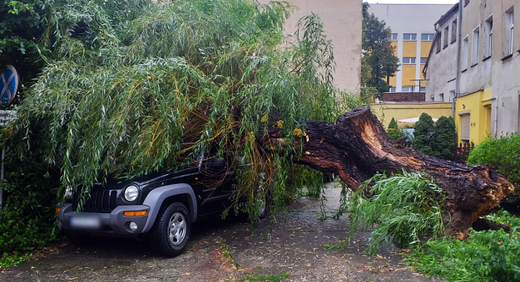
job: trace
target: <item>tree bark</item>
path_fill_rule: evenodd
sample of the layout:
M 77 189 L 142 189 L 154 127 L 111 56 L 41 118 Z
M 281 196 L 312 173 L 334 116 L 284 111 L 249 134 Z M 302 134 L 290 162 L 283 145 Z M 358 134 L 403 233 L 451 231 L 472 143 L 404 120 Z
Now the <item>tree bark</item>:
M 500 200 L 508 194 L 513 192 L 514 188 L 512 184 L 488 165 L 467 166 L 429 156 L 415 150 L 401 146 L 390 139 L 378 119 L 371 112 L 369 107 L 363 106 L 341 115 L 333 125 L 322 121 L 308 121 L 306 132 L 308 137 L 303 149 L 302 156 L 295 161 L 323 172 L 336 173 L 351 189 L 356 190 L 361 183 L 377 173 L 400 173 L 404 170 L 410 172 L 424 172 L 433 177 L 437 185 L 443 189 L 447 199 L 443 209 L 450 215 L 450 221 L 446 232 L 460 239 L 465 239 L 473 222 L 493 208 L 499 205 Z

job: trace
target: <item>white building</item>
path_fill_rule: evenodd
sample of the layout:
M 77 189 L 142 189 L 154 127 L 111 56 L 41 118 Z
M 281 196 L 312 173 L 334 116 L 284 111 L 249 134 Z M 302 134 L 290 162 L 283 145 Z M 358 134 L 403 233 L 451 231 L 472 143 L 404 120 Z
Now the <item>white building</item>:
M 441 98 L 440 94 L 455 90 L 454 109 L 454 116 L 460 142 L 478 144 L 489 135 L 498 137 L 511 132 L 520 132 L 520 28 L 514 23 L 520 23 L 520 0 L 462 0 L 460 2 L 462 17 L 457 19 L 453 12 L 445 17 L 440 19 L 438 29 L 441 39 L 437 40 L 444 47 L 445 27 L 450 25 L 450 21 L 456 19 L 460 22 L 461 30 L 460 34 L 456 34 L 460 41 L 460 53 L 455 50 L 451 45 L 439 51 L 434 48 L 430 54 L 426 71 L 426 77 L 436 84 L 427 87 L 427 95 L 433 95 L 436 100 Z M 450 39 L 452 34 L 449 29 L 447 35 Z M 456 69 L 456 62 L 459 62 L 460 69 Z M 453 80 L 454 73 L 458 80 Z M 455 72 L 452 71 L 455 64 Z
M 456 55 L 458 51 L 458 22 L 459 4 L 457 3 L 442 16 L 435 24 L 435 36 L 423 73 L 426 80 L 426 100 L 445 102 L 451 102 L 455 96 L 456 89 L 457 67 L 457 62 Z M 429 71 L 430 68 L 435 71 Z

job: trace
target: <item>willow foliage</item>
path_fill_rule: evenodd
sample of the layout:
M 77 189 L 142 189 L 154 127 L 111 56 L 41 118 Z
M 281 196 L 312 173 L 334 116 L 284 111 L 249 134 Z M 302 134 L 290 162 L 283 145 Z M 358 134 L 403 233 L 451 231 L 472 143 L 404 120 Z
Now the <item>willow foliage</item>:
M 187 165 L 213 150 L 232 159 L 244 159 L 254 164 L 241 168 L 240 194 L 250 196 L 249 210 L 254 211 L 254 197 L 261 190 L 254 189 L 262 180 L 259 173 L 264 171 L 274 190 L 276 201 L 282 201 L 292 164 L 292 155 L 300 153 L 290 145 L 274 144 L 262 147 L 259 142 L 266 133 L 265 127 L 278 127 L 285 138 L 301 137 L 308 119 L 333 120 L 338 111 L 334 96 L 332 73 L 335 68 L 331 43 L 325 37 L 321 23 L 315 14 L 300 19 L 298 32 L 293 36 L 284 35 L 283 26 L 292 8 L 287 2 L 271 2 L 265 6 L 244 0 L 178 0 L 154 2 L 141 0 L 100 1 L 86 0 L 57 0 L 49 2 L 48 27 L 42 41 L 53 54 L 46 55 L 47 65 L 18 109 L 18 119 L 8 127 L 8 146 L 18 148 L 22 156 L 30 150 L 34 137 L 43 140 L 47 164 L 60 170 L 63 195 L 66 189 L 81 186 L 83 201 L 89 194 L 89 183 L 106 180 L 106 176 L 129 177 Z M 35 136 L 31 133 L 34 128 L 42 128 L 43 135 Z M 234 163 L 229 169 L 239 169 L 238 164 Z

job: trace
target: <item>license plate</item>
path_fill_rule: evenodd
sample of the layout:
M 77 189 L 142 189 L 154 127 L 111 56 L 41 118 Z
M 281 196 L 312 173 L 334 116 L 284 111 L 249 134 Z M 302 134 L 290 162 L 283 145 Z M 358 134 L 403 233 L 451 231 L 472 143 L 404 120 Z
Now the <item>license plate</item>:
M 74 228 L 95 229 L 96 229 L 100 228 L 101 224 L 99 218 L 93 217 L 75 216 L 77 217 L 70 217 L 70 226 Z

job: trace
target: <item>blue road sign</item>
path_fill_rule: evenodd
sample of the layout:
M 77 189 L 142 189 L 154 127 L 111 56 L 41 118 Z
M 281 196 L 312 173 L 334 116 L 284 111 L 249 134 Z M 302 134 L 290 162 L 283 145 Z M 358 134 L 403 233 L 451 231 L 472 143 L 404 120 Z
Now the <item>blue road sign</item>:
M 9 105 L 14 99 L 18 88 L 19 81 L 19 77 L 14 67 L 8 64 L 7 70 L 3 72 L 0 76 L 0 103 Z

